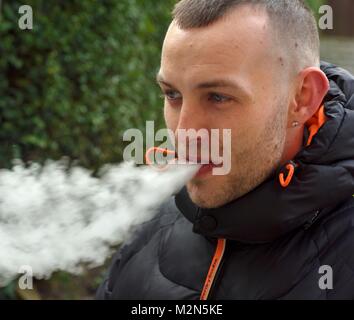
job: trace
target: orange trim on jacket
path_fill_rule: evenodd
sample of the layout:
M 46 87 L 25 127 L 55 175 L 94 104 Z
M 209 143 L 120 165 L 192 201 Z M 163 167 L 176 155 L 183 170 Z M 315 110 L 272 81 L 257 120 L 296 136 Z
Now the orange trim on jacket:
M 320 128 L 324 125 L 327 120 L 324 109 L 324 105 L 322 105 L 317 111 L 306 123 L 306 125 L 309 131 L 309 135 L 306 146 L 308 146 L 311 144 L 314 137 L 318 132 Z M 280 185 L 284 188 L 288 187 L 291 182 L 293 177 L 295 173 L 296 164 L 292 163 L 292 161 L 286 165 L 286 170 L 287 168 L 288 172 L 286 179 L 284 173 L 280 173 L 279 175 L 279 179 Z
M 210 290 L 215 279 L 216 274 L 218 270 L 224 254 L 226 246 L 226 239 L 218 239 L 218 241 L 215 253 L 211 264 L 206 278 L 200 298 L 200 300 L 207 300 L 210 292 Z
M 314 137 L 327 120 L 327 118 L 324 111 L 324 105 L 322 105 L 314 115 L 314 116 L 309 119 L 306 123 L 307 128 L 308 126 L 309 133 L 309 137 L 307 142 L 307 146 L 309 146 L 311 143 Z

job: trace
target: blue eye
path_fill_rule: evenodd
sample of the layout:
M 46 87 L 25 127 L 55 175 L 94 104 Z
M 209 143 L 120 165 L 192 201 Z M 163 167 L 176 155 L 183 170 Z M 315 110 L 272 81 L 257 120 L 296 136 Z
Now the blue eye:
M 182 98 L 181 94 L 179 92 L 175 91 L 171 91 L 173 90 L 169 91 L 166 91 L 164 94 L 165 97 L 169 100 L 177 100 Z
M 231 100 L 230 98 L 220 94 L 214 93 L 210 94 L 210 95 L 209 99 L 215 101 L 213 102 L 220 103 L 227 102 Z

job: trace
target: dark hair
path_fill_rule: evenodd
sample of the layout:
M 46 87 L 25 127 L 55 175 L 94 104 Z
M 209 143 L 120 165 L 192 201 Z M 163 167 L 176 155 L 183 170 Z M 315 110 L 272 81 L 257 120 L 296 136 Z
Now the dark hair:
M 216 22 L 238 6 L 243 5 L 249 5 L 258 6 L 264 9 L 268 15 L 271 24 L 278 38 L 287 49 L 291 48 L 292 52 L 299 52 L 296 55 L 298 59 L 307 65 L 319 64 L 319 35 L 315 18 L 311 10 L 302 0 L 181 0 L 175 6 L 173 13 L 173 17 L 181 29 L 201 28 L 205 27 Z M 292 45 L 288 42 L 292 42 Z

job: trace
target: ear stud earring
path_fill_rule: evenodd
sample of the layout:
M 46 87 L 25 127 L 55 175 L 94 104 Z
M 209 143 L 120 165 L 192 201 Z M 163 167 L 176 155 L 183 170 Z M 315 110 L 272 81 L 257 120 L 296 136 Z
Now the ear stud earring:
M 292 124 L 292 128 L 293 126 L 294 128 L 299 126 L 299 122 L 298 121 L 294 121 Z

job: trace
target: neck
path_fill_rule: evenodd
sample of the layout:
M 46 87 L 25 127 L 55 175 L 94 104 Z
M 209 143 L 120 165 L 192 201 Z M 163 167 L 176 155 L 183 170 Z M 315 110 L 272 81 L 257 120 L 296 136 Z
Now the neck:
M 299 152 L 302 148 L 304 144 L 304 132 L 305 128 L 306 127 L 302 126 L 298 128 L 290 128 L 286 138 L 284 150 L 281 161 L 281 164 L 284 164 L 289 161 L 295 158 L 295 157 Z

